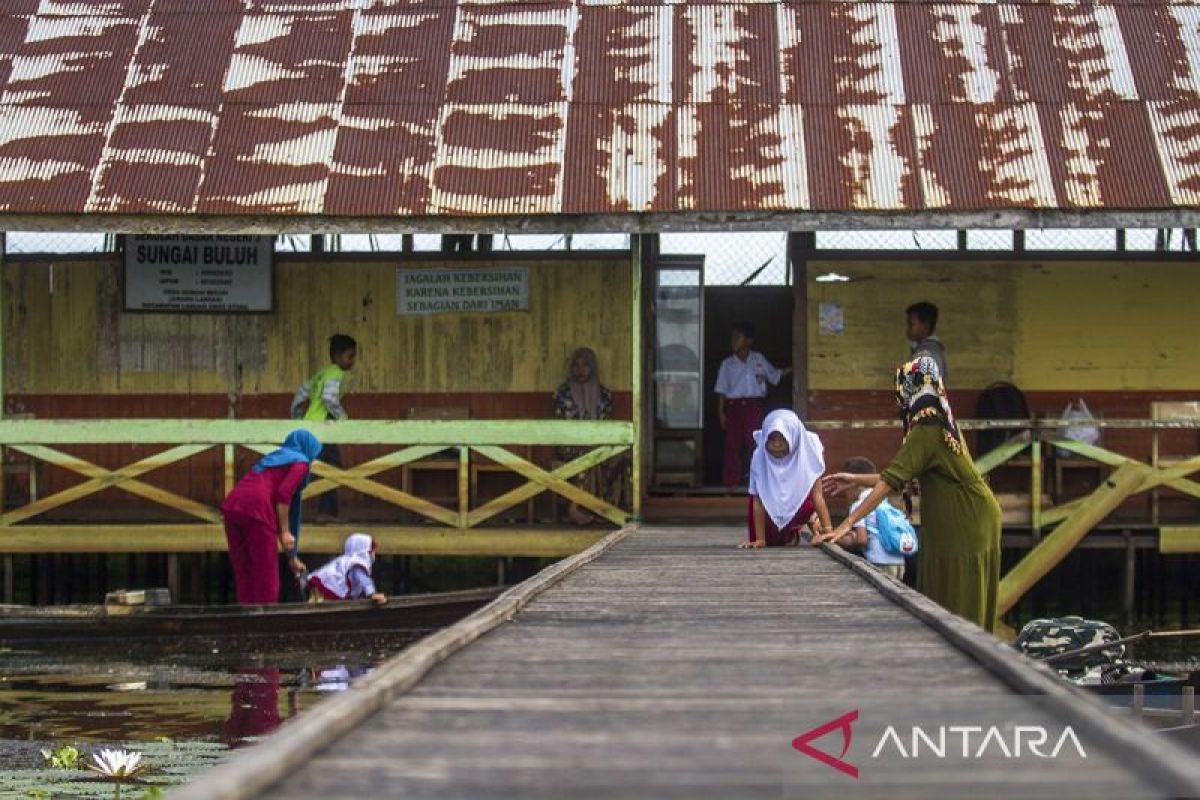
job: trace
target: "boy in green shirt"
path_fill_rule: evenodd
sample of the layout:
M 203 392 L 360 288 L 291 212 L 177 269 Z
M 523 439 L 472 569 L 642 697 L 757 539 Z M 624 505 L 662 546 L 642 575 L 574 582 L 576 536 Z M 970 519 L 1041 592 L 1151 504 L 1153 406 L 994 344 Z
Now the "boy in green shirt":
M 331 337 L 329 348 L 331 364 L 322 369 L 301 385 L 294 396 L 291 406 L 291 418 L 311 421 L 347 419 L 347 415 L 342 403 L 343 390 L 347 372 L 354 368 L 357 356 L 357 343 L 351 336 L 336 334 Z M 319 503 L 319 518 L 336 519 L 339 512 L 336 490 L 322 494 Z M 326 444 L 318 457 L 319 460 L 337 467 L 341 466 L 340 452 L 336 445 Z

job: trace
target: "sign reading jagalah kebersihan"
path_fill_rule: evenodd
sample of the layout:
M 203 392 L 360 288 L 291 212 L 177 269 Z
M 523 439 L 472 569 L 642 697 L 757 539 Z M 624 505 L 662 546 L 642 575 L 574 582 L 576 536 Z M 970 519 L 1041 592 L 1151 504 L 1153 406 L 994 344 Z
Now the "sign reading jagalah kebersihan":
M 505 267 L 501 268 L 451 270 L 439 269 L 397 269 L 396 307 L 398 315 L 426 315 L 446 313 L 482 313 L 506 311 L 523 311 L 529 308 L 529 267 Z

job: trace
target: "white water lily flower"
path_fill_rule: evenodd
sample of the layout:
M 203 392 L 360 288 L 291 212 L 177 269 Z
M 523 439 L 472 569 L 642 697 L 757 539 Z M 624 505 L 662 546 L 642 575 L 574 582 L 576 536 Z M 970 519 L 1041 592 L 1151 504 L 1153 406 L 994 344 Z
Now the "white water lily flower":
M 141 763 L 142 754 L 136 752 L 104 749 L 98 754 L 92 754 L 94 764 L 87 765 L 89 769 L 102 775 L 119 780 L 133 776 L 146 766 Z

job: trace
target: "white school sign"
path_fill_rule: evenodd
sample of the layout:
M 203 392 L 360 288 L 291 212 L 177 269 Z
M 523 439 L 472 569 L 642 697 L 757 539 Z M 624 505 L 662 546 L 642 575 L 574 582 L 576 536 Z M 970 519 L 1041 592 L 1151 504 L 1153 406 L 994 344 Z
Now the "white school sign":
M 485 313 L 505 311 L 523 311 L 529 309 L 529 267 L 505 267 L 498 268 L 452 270 L 436 269 L 410 269 L 398 268 L 396 306 L 398 315 L 426 315 L 448 313 Z
M 128 235 L 124 243 L 125 287 L 125 306 L 127 310 L 224 312 L 233 311 L 272 311 L 272 276 L 273 236 L 144 236 Z

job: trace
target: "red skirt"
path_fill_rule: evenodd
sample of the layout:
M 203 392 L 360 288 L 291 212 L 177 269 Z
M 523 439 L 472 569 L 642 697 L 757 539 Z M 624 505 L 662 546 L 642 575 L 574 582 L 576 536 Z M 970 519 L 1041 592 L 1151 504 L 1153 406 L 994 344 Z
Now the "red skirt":
M 800 530 L 811 518 L 815 511 L 810 495 L 804 502 L 791 521 L 781 531 L 775 524 L 769 514 L 765 514 L 765 536 L 766 546 L 770 547 L 794 544 L 798 539 Z M 754 518 L 754 496 L 750 496 L 747 511 L 747 527 L 749 541 L 757 541 L 757 533 Z

